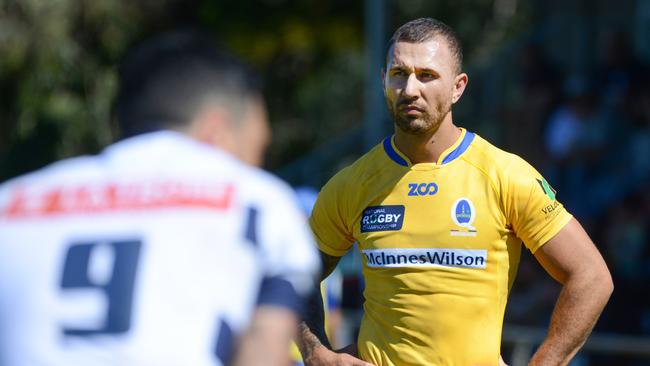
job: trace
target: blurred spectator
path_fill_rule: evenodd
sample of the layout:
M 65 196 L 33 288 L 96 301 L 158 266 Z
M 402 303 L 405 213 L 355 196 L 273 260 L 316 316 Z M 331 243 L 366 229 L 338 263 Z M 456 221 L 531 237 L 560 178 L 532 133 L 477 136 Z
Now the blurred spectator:
M 605 105 L 617 109 L 621 107 L 624 99 L 629 90 L 636 89 L 640 85 L 646 85 L 648 80 L 648 68 L 639 61 L 630 46 L 629 35 L 619 30 L 605 32 L 602 48 L 602 61 L 598 68 L 599 82 L 599 87 Z
M 605 250 L 609 259 L 610 265 L 620 283 L 632 283 L 636 285 L 646 273 L 646 260 L 645 255 L 647 243 L 650 238 L 647 231 L 646 218 L 640 194 L 634 194 L 628 196 L 625 200 L 611 209 L 607 218 L 608 224 L 605 230 Z
M 601 236 L 598 242 L 603 244 L 602 248 L 614 279 L 616 289 L 598 324 L 597 331 L 646 336 L 650 335 L 650 299 L 647 295 L 650 291 L 650 283 L 648 279 L 650 275 L 650 193 L 640 184 L 642 188 L 631 194 L 627 195 L 625 199 L 613 206 L 600 222 Z M 632 358 L 621 357 L 612 355 L 600 355 L 593 357 L 591 365 L 598 366 L 603 365 L 647 365 L 647 362 L 639 361 Z M 645 187 L 650 183 L 645 180 Z
M 594 74 L 581 70 L 564 80 L 561 93 L 553 87 L 562 73 L 550 67 L 540 48 L 525 48 L 519 57 L 521 70 L 519 103 L 513 107 L 514 115 L 510 117 L 511 135 L 507 141 L 510 146 L 519 146 L 523 154 L 535 154 L 535 141 L 540 131 L 535 123 L 541 112 L 539 108 L 544 98 L 540 91 L 545 90 L 563 96 L 559 103 L 553 100 L 553 95 L 546 95 L 548 106 L 553 109 L 545 119 L 542 137 L 547 159 L 542 164 L 545 174 L 558 191 L 560 198 L 579 217 L 592 227 L 596 243 L 605 256 L 617 287 L 598 327 L 600 331 L 650 335 L 650 281 L 650 193 L 647 189 L 650 185 L 650 76 L 647 65 L 636 58 L 623 32 L 611 32 L 606 34 L 600 50 L 601 60 Z M 511 295 L 506 316 L 508 322 L 543 326 L 548 320 L 539 318 L 538 314 L 553 306 L 553 294 L 558 288 L 538 274 L 529 255 L 523 253 L 518 278 Z M 607 355 L 590 357 L 582 359 L 589 365 L 646 365 L 631 358 Z
M 606 146 L 607 126 L 599 108 L 599 101 L 592 82 L 586 75 L 576 74 L 567 79 L 564 86 L 564 92 L 567 99 L 553 112 L 548 121 L 544 136 L 544 146 L 552 159 L 561 163 L 572 160 L 577 161 L 581 164 L 585 160 L 589 161 L 598 156 Z
M 540 42 L 531 42 L 524 46 L 517 57 L 515 73 L 518 73 L 515 97 L 508 103 L 505 118 L 509 127 L 504 130 L 507 146 L 511 151 L 525 157 L 533 166 L 540 166 L 543 161 L 542 156 L 543 152 L 542 145 L 530 143 L 537 140 L 542 131 L 543 124 L 553 108 L 559 101 L 561 78 L 562 74 L 559 70 L 546 56 L 543 46 Z
M 632 179 L 636 184 L 645 179 L 650 175 L 650 85 L 647 84 L 630 90 L 625 100 L 624 112 L 628 123 L 626 127 L 627 137 L 625 142 L 626 150 L 623 156 L 626 156 L 626 169 L 630 174 Z
M 564 91 L 566 99 L 551 115 L 545 127 L 544 134 L 544 146 L 551 160 L 546 166 L 545 174 L 549 177 L 549 182 L 557 186 L 558 190 L 563 194 L 563 201 L 578 217 L 588 217 L 593 207 L 586 207 L 585 183 L 593 179 L 601 173 L 600 168 L 601 160 L 607 151 L 609 130 L 607 115 L 600 107 L 599 100 L 592 80 L 582 73 L 570 76 L 565 82 Z

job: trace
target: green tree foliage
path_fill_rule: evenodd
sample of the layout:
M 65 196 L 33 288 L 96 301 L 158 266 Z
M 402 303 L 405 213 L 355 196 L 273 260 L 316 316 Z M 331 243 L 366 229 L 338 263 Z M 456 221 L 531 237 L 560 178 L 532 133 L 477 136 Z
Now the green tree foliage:
M 172 5 L 173 1 L 168 1 L 56 0 L 0 0 L 0 120 L 0 180 L 41 166 L 53 160 L 78 154 L 95 152 L 116 137 L 111 122 L 111 104 L 116 88 L 116 64 L 127 47 L 148 28 L 153 27 L 152 21 L 165 22 L 166 6 Z
M 309 149 L 310 144 L 327 137 L 323 124 L 329 123 L 342 128 L 345 121 L 361 119 L 359 111 L 362 46 L 361 6 L 351 7 L 343 2 L 304 1 L 293 4 L 283 1 L 258 1 L 254 2 L 153 0 L 145 1 L 107 0 L 0 0 L 0 168 L 0 180 L 37 168 L 57 159 L 85 153 L 94 153 L 118 137 L 111 119 L 111 108 L 117 85 L 117 65 L 129 46 L 156 32 L 184 26 L 197 26 L 211 32 L 237 53 L 257 66 L 265 76 L 271 119 L 276 126 L 275 142 L 270 151 L 270 164 L 278 164 Z M 332 95 L 328 102 L 320 103 L 323 95 Z M 327 117 L 338 116 L 328 122 Z
M 266 82 L 265 91 L 275 138 L 268 155 L 268 167 L 274 169 L 308 152 L 315 146 L 347 132 L 350 128 L 361 125 L 363 109 L 364 48 L 363 1 L 335 0 L 251 0 L 245 1 L 195 0 L 0 0 L 0 181 L 39 167 L 57 159 L 85 153 L 94 153 L 117 138 L 118 133 L 112 120 L 112 102 L 117 86 L 117 64 L 130 46 L 157 32 L 185 26 L 197 26 L 207 31 L 235 52 L 255 65 L 262 73 Z M 443 1 L 402 0 L 388 1 L 386 30 L 389 34 L 396 26 L 409 19 L 421 16 L 439 17 L 458 29 L 462 39 L 470 45 L 498 44 L 502 33 L 484 31 L 508 29 L 514 22 L 499 20 L 497 3 L 509 4 L 517 0 Z

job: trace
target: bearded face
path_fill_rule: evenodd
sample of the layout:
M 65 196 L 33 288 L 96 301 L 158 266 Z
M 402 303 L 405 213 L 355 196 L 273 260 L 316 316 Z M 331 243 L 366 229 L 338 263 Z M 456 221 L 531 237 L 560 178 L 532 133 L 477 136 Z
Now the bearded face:
M 453 103 L 454 80 L 456 75 L 455 70 L 456 65 L 446 43 L 443 39 L 434 37 L 432 40 L 420 43 L 396 42 L 391 49 L 384 81 L 384 90 L 389 111 L 397 128 L 408 134 L 418 135 L 437 131 L 440 125 L 449 114 Z
M 389 112 L 396 126 L 402 131 L 408 134 L 417 135 L 423 134 L 429 131 L 434 132 L 438 129 L 445 117 L 451 110 L 451 99 L 439 101 L 433 105 L 417 105 L 416 101 L 405 99 L 398 100 L 397 103 L 393 103 L 387 98 Z

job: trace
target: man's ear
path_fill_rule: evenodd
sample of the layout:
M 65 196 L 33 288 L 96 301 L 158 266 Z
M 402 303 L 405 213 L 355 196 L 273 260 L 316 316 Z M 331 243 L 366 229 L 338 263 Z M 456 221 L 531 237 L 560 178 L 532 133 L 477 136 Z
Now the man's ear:
M 385 68 L 382 68 L 381 71 L 381 80 L 382 90 L 385 97 L 386 95 L 386 89 L 385 85 L 386 81 L 386 72 Z
M 203 108 L 196 116 L 191 123 L 188 131 L 190 136 L 199 141 L 214 146 L 229 150 L 233 143 L 232 138 L 232 133 L 228 113 L 222 108 Z
M 456 103 L 461 97 L 467 85 L 468 81 L 468 75 L 465 73 L 461 73 L 455 77 L 453 93 L 452 94 L 452 103 Z

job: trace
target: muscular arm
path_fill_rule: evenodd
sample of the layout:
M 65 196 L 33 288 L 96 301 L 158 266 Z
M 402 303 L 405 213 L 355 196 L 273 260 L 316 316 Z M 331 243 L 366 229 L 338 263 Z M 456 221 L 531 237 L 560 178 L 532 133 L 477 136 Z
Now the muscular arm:
M 308 360 L 311 356 L 315 348 L 323 346 L 331 348 L 325 332 L 324 315 L 323 301 L 320 288 L 316 288 L 313 292 L 309 300 L 304 321 L 299 324 L 297 343 L 304 360 Z M 334 270 L 340 259 L 340 257 L 331 256 L 320 251 L 320 256 L 322 264 L 322 274 L 319 283 L 323 281 Z
M 356 355 L 356 345 L 349 346 L 337 353 L 330 350 L 329 342 L 325 333 L 323 301 L 321 296 L 320 289 L 315 289 L 313 298 L 309 303 L 310 308 L 306 311 L 305 321 L 299 325 L 298 330 L 297 344 L 303 357 L 306 366 L 374 366 L 371 364 L 360 360 L 352 355 Z M 321 281 L 327 277 L 334 269 L 341 258 L 339 257 L 330 256 L 320 251 L 323 271 Z
M 579 223 L 574 218 L 554 237 L 534 254 L 536 258 L 544 268 L 552 277 L 563 285 L 562 289 L 554 309 L 546 338 L 531 359 L 529 365 L 567 365 L 587 339 L 610 296 L 613 290 L 613 284 L 610 274 L 602 257 L 587 234 Z

